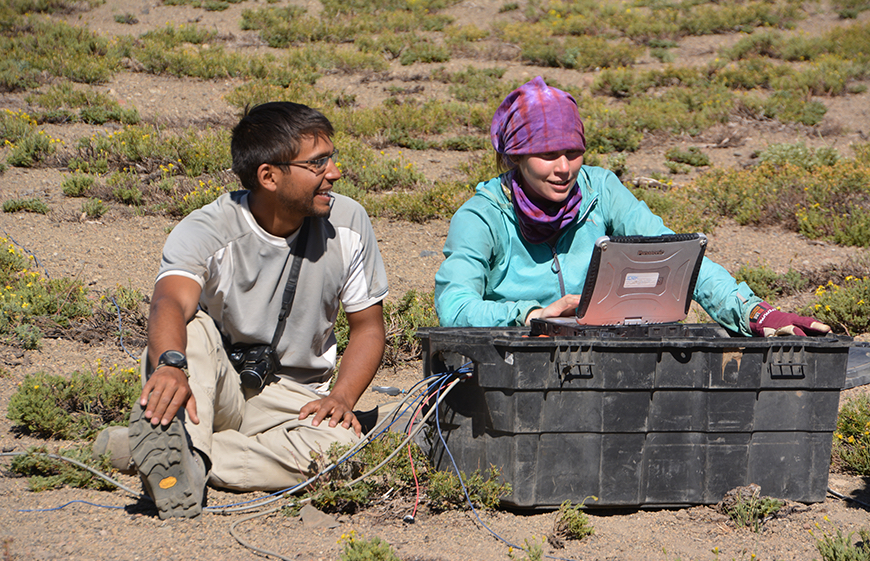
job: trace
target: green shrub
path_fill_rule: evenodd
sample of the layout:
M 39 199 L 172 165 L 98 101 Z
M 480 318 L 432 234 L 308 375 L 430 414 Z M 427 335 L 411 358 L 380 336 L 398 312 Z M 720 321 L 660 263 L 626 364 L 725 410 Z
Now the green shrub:
M 701 151 L 698 147 L 690 146 L 685 150 L 675 147 L 668 149 L 665 154 L 666 159 L 673 162 L 680 163 L 696 167 L 709 166 L 711 162 L 708 156 Z
M 870 398 L 866 395 L 859 395 L 845 401 L 840 410 L 837 420 L 837 428 L 834 434 L 833 447 L 833 455 L 838 465 L 848 472 L 865 476 L 870 475 Z
M 443 67 L 433 72 L 432 78 L 450 84 L 449 93 L 459 101 L 468 102 L 486 102 L 504 97 L 509 91 L 500 81 L 507 69 L 501 68 L 491 68 L 479 69 L 469 66 L 463 71 L 449 73 Z
M 128 12 L 123 14 L 116 14 L 114 17 L 114 22 L 129 25 L 134 25 L 139 23 L 138 19 L 131 13 Z
M 23 211 L 41 214 L 49 214 L 49 208 L 43 200 L 38 198 L 28 198 L 26 199 L 11 199 L 4 202 L 2 206 L 3 211 L 7 213 Z
M 343 534 L 339 540 L 343 545 L 343 551 L 339 561 L 401 561 L 399 557 L 395 554 L 389 544 L 385 541 L 375 537 L 370 540 L 366 540 L 361 537 L 357 538 L 354 529 L 348 534 Z
M 811 126 L 819 124 L 827 111 L 826 106 L 820 102 L 809 99 L 809 92 L 779 91 L 770 95 L 762 104 L 763 113 L 766 117 L 787 123 L 797 123 Z
M 33 493 L 67 486 L 75 488 L 86 488 L 100 490 L 112 490 L 115 486 L 85 470 L 69 462 L 48 457 L 49 452 L 46 447 L 32 447 L 27 450 L 27 454 L 14 457 L 10 465 L 10 471 L 28 478 L 28 487 Z M 85 445 L 59 451 L 55 455 L 67 457 L 103 472 L 110 472 L 112 468 L 109 459 L 93 460 L 91 452 L 91 445 Z
M 499 483 L 501 476 L 500 472 L 495 466 L 491 466 L 485 476 L 478 469 L 467 478 L 464 472 L 460 472 L 468 496 L 476 508 L 492 509 L 498 506 L 501 497 L 512 492 L 510 484 L 506 483 Z M 431 506 L 436 509 L 460 508 L 467 504 L 466 495 L 458 478 L 452 471 L 433 471 L 430 475 L 428 490 L 428 496 Z
M 200 180 L 194 189 L 184 194 L 179 198 L 174 198 L 174 206 L 172 210 L 172 214 L 182 217 L 212 202 L 226 192 L 231 190 L 222 185 L 215 183 L 211 178 L 206 181 Z
M 12 145 L 12 151 L 7 159 L 7 163 L 16 167 L 33 167 L 37 164 L 56 151 L 56 143 L 61 141 L 52 138 L 42 130 L 26 135 Z
M 413 43 L 403 50 L 399 58 L 399 63 L 405 66 L 418 62 L 426 63 L 445 62 L 450 59 L 450 52 L 444 47 L 425 40 L 418 40 Z
M 395 219 L 416 222 L 423 222 L 439 218 L 447 219 L 451 217 L 455 212 L 473 193 L 473 188 L 467 184 L 459 182 L 438 182 L 430 187 L 407 193 L 391 193 L 378 197 L 366 197 L 361 201 L 370 215 L 387 217 Z
M 25 61 L 12 59 L 4 59 L 0 61 L 0 91 L 13 92 L 17 92 L 24 91 L 38 87 L 40 83 L 40 72 Z
M 813 239 L 828 239 L 838 244 L 864 246 L 870 244 L 870 214 L 865 209 L 870 181 L 870 167 L 858 160 L 837 159 L 833 165 L 818 165 L 811 170 L 788 162 L 775 164 L 767 160 L 750 169 L 713 169 L 697 178 L 695 186 L 706 207 L 715 214 L 734 218 L 739 224 L 779 224 Z M 829 153 L 822 160 L 833 159 Z
M 133 404 L 142 391 L 137 368 L 119 368 L 115 366 L 105 369 L 98 363 L 95 372 L 73 372 L 70 377 L 47 374 L 43 372 L 27 375 L 16 392 L 10 399 L 7 416 L 11 420 L 39 437 L 71 440 L 94 437 L 105 426 L 113 424 L 126 424 Z
M 185 43 L 194 44 L 203 44 L 213 40 L 217 37 L 217 31 L 202 28 L 195 24 L 191 25 L 186 25 L 182 24 L 177 27 L 168 23 L 165 27 L 147 32 L 140 36 L 141 39 L 147 41 L 156 41 L 161 43 L 167 48 L 177 47 Z
M 514 550 L 513 546 L 509 547 L 508 552 L 508 556 L 511 560 L 522 561 L 542 561 L 544 557 L 543 548 L 544 543 L 546 543 L 546 539 L 542 537 L 539 542 L 537 538 L 524 538 L 522 550 L 524 557 L 520 559 L 514 556 Z
M 816 542 L 817 549 L 822 557 L 823 561 L 870 561 L 870 531 L 863 529 L 859 530 L 860 542 L 853 544 L 853 537 L 854 533 L 849 533 L 848 536 L 844 536 L 841 529 L 837 528 L 836 537 L 826 534 Z
M 93 219 L 97 219 L 104 215 L 109 209 L 102 200 L 94 198 L 89 198 L 83 202 L 81 209 L 82 213 L 89 218 Z
M 671 174 L 686 174 L 690 173 L 693 169 L 693 167 L 687 164 L 680 163 L 671 161 L 666 161 L 665 164 Z
M 384 306 L 384 316 L 387 333 L 387 346 L 384 359 L 385 364 L 395 364 L 400 361 L 420 359 L 421 348 L 419 340 L 416 336 L 417 331 L 422 327 L 434 327 L 440 325 L 434 307 L 434 297 L 432 292 L 419 293 L 415 290 L 410 290 L 404 294 L 398 304 L 386 302 Z
M 841 158 L 834 147 L 824 147 L 816 149 L 809 148 L 803 143 L 782 143 L 769 146 L 758 153 L 759 162 L 765 162 L 775 165 L 793 164 L 810 171 L 822 166 L 833 166 Z
M 0 139 L 14 144 L 20 140 L 29 136 L 35 133 L 37 124 L 35 120 L 28 114 L 20 111 L 13 111 L 5 108 L 0 114 Z
M 594 529 L 588 517 L 582 510 L 585 506 L 585 500 L 576 505 L 572 505 L 571 501 L 567 500 L 561 504 L 556 519 L 554 532 L 555 536 L 564 539 L 580 540 L 594 533 Z M 597 500 L 596 496 L 591 499 Z
M 72 319 L 86 317 L 92 313 L 87 299 L 85 289 L 80 282 L 66 278 L 47 279 L 38 272 L 31 270 L 33 255 L 26 256 L 5 238 L 0 238 L 0 340 L 10 344 L 26 345 L 31 348 L 38 345 L 38 326 L 44 324 L 67 327 Z
M 73 174 L 66 176 L 61 183 L 62 192 L 69 197 L 82 197 L 86 196 L 88 191 L 94 186 L 95 181 L 95 177 L 89 174 L 73 173 Z
M 29 16 L 16 22 L 17 34 L 2 41 L 6 59 L 19 61 L 36 70 L 42 70 L 59 77 L 64 77 L 72 81 L 91 84 L 108 82 L 118 64 L 118 59 L 110 47 L 109 40 L 94 33 L 84 27 L 77 27 L 60 21 L 37 16 Z
M 530 64 L 543 66 L 558 67 L 588 71 L 598 68 L 629 66 L 643 53 L 642 48 L 624 42 L 610 41 L 602 37 L 588 36 L 569 36 L 560 41 L 551 37 L 536 35 L 519 26 L 515 30 L 511 29 L 508 35 L 508 41 L 519 43 L 521 47 L 521 57 Z
M 800 272 L 790 269 L 786 274 L 779 274 L 765 265 L 756 268 L 748 267 L 744 265 L 733 276 L 740 282 L 746 282 L 757 296 L 768 302 L 773 303 L 781 296 L 786 296 L 798 293 L 804 290 L 809 282 Z
M 738 527 L 747 527 L 759 534 L 766 517 L 779 511 L 785 505 L 782 501 L 769 497 L 753 495 L 749 497 L 745 497 L 743 493 L 738 492 L 734 503 L 725 509 L 725 514 L 729 516 Z
M 857 334 L 870 332 L 870 279 L 866 277 L 860 279 L 850 275 L 845 278 L 841 286 L 829 280 L 827 284 L 817 288 L 814 300 L 807 306 L 799 311 L 805 315 L 811 315 L 838 331 L 844 331 L 848 334 Z
M 87 89 L 77 89 L 69 82 L 51 86 L 43 92 L 36 95 L 27 96 L 28 101 L 49 108 L 49 112 L 39 116 L 41 121 L 53 120 L 58 113 L 62 116 L 72 117 L 71 110 L 78 110 L 77 119 L 90 124 L 103 124 L 110 121 L 115 121 L 127 124 L 136 124 L 140 119 L 136 108 L 123 110 L 119 102 L 102 93 Z
M 716 218 L 705 214 L 706 206 L 692 187 L 674 187 L 666 191 L 651 188 L 647 189 L 629 187 L 633 194 L 640 200 L 646 203 L 653 212 L 662 218 L 666 226 L 677 232 L 686 233 L 711 231 L 717 224 Z

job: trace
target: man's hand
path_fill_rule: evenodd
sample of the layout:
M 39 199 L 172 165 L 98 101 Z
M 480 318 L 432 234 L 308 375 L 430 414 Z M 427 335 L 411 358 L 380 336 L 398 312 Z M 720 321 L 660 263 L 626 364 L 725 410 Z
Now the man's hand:
M 165 426 L 169 424 L 182 406 L 186 409 L 190 420 L 195 424 L 200 423 L 196 411 L 196 402 L 189 385 L 187 375 L 180 369 L 168 366 L 164 366 L 154 372 L 145 385 L 139 399 L 140 404 L 145 410 L 145 418 L 150 420 L 152 425 L 161 424 Z
M 814 335 L 821 335 L 832 331 L 829 326 L 820 322 L 816 318 L 802 316 L 792 313 L 781 312 L 764 301 L 754 306 L 750 314 L 750 328 L 754 335 L 761 337 L 768 337 L 782 335 L 795 335 L 799 336 Z
M 327 417 L 330 417 L 329 426 L 334 428 L 340 423 L 346 430 L 352 427 L 357 437 L 361 436 L 361 425 L 348 405 L 342 401 L 330 395 L 321 399 L 310 402 L 302 407 L 300 411 L 299 420 L 303 420 L 313 413 L 315 415 L 310 424 L 316 427 Z
M 525 320 L 525 325 L 530 325 L 532 319 L 538 318 L 543 319 L 547 318 L 569 316 L 574 314 L 580 300 L 580 296 L 570 294 L 563 297 L 546 307 L 533 310 L 528 314 Z

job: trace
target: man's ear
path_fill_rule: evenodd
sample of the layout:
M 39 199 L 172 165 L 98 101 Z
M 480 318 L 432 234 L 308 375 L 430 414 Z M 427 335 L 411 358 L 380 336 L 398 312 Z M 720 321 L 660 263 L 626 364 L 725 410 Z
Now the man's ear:
M 257 178 L 260 187 L 268 191 L 273 192 L 277 191 L 277 178 L 276 173 L 279 173 L 278 167 L 265 163 L 259 166 L 257 170 Z

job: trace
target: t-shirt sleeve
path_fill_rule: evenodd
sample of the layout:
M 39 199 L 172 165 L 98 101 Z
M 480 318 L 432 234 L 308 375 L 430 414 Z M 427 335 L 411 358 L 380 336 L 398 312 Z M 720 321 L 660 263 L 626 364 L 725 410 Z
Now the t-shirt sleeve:
M 348 256 L 348 273 L 340 297 L 344 310 L 351 313 L 363 310 L 384 299 L 388 293 L 387 275 L 371 223 L 364 211 L 360 208 L 354 228 L 340 228 L 338 233 L 342 238 L 341 242 Z
M 207 241 L 209 237 L 208 232 L 212 230 L 207 221 L 201 216 L 192 214 L 176 226 L 170 233 L 164 246 L 158 273 L 157 280 L 172 275 L 180 275 L 193 279 L 203 288 L 208 277 L 207 262 L 209 252 Z

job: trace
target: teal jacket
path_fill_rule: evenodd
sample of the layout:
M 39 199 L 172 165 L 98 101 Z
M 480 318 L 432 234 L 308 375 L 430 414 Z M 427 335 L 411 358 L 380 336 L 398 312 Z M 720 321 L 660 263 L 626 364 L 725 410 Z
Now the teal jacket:
M 474 195 L 453 215 L 444 249 L 445 260 L 436 275 L 435 306 L 441 325 L 448 327 L 485 327 L 522 325 L 530 310 L 543 307 L 562 297 L 557 268 L 561 268 L 567 294 L 579 294 L 582 290 L 595 241 L 601 236 L 656 235 L 673 232 L 644 203 L 636 199 L 612 172 L 598 167 L 582 166 L 578 180 L 583 196 L 581 208 L 575 221 L 566 228 L 555 244 L 530 244 L 521 237 L 517 218 L 511 202 L 502 187 L 504 175 L 479 184 Z M 750 336 L 748 314 L 753 305 L 761 301 L 745 283 L 738 283 L 724 268 L 704 257 L 693 297 L 715 321 L 733 332 Z

